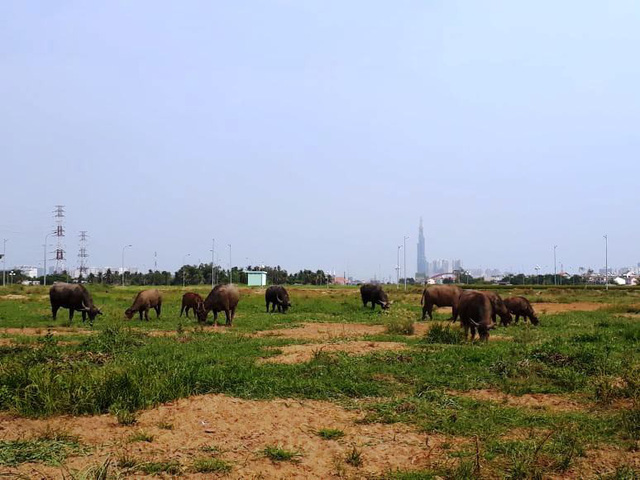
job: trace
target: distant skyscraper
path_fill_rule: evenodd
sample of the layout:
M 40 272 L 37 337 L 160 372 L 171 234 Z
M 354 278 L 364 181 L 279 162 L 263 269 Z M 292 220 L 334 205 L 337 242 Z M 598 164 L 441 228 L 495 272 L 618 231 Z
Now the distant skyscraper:
M 425 239 L 423 231 L 423 222 L 421 216 L 420 221 L 417 248 L 417 265 L 416 280 L 424 280 L 427 275 L 427 264 L 425 252 Z

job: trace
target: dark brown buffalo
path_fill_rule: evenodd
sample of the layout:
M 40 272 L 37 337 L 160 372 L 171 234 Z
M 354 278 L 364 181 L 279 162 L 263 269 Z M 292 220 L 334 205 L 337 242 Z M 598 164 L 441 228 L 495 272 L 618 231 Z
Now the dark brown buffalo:
M 193 310 L 192 311 L 195 317 L 197 310 L 198 304 L 203 302 L 202 298 L 198 293 L 188 292 L 183 295 L 182 299 L 182 303 L 181 307 L 180 318 L 184 312 L 187 318 L 189 317 L 189 310 Z
M 458 301 L 462 291 L 460 287 L 449 285 L 439 285 L 437 286 L 431 286 L 424 289 L 421 297 L 422 313 L 422 320 L 424 320 L 427 314 L 431 320 L 432 318 L 432 311 L 434 306 L 440 307 L 451 306 L 452 308 L 452 315 L 451 319 L 454 320 L 457 318 Z
M 278 285 L 275 285 L 268 287 L 265 293 L 266 311 L 269 312 L 269 307 L 271 303 L 271 312 L 273 313 L 277 306 L 278 312 L 282 313 L 286 313 L 287 309 L 292 306 L 291 305 L 288 293 L 286 289 L 282 286 Z
M 458 312 L 463 326 L 465 330 L 466 337 L 471 329 L 471 340 L 473 340 L 477 331 L 481 340 L 488 340 L 490 330 L 494 328 L 495 324 L 492 319 L 492 315 L 493 309 L 490 298 L 485 294 L 481 292 L 468 290 L 463 292 L 459 299 Z
M 485 295 L 489 297 L 492 305 L 492 319 L 495 324 L 497 316 L 500 316 L 500 321 L 502 326 L 506 326 L 512 322 L 513 320 L 508 308 L 506 306 L 500 295 L 492 291 L 482 291 Z
M 504 303 L 509 311 L 515 316 L 515 323 L 518 323 L 521 315 L 525 320 L 527 319 L 534 325 L 538 325 L 539 321 L 531 304 L 525 297 L 520 296 L 516 297 L 511 297 L 504 300 Z
M 148 290 L 145 290 L 138 293 L 131 307 L 125 311 L 125 316 L 130 320 L 137 311 L 142 321 L 144 315 L 144 319 L 148 321 L 149 319 L 148 313 L 151 308 L 155 309 L 158 319 L 161 313 L 162 297 L 160 293 L 157 289 L 152 289 Z
M 209 310 L 213 312 L 214 320 L 214 325 L 217 326 L 217 322 L 218 312 L 224 311 L 226 318 L 226 325 L 231 326 L 235 315 L 235 311 L 239 301 L 239 290 L 233 285 L 228 284 L 226 285 L 217 285 L 209 294 L 203 303 L 198 306 L 197 314 L 199 322 L 206 322 Z
M 59 283 L 55 283 L 50 289 L 49 296 L 54 320 L 56 320 L 57 312 L 59 308 L 69 308 L 69 321 L 71 321 L 76 310 L 82 313 L 82 320 L 84 323 L 88 314 L 91 326 L 95 318 L 103 313 L 93 304 L 92 297 L 84 286 L 79 284 Z
M 360 289 L 361 297 L 364 306 L 366 307 L 369 302 L 372 304 L 372 310 L 375 309 L 376 304 L 380 305 L 382 309 L 388 309 L 393 302 L 389 302 L 388 297 L 380 285 L 367 283 L 362 285 Z

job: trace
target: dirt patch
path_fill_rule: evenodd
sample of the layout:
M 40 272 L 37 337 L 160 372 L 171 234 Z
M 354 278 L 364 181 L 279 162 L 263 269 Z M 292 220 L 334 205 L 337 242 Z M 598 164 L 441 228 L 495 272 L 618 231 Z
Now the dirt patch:
M 607 307 L 607 305 L 602 303 L 586 302 L 564 303 L 555 303 L 541 302 L 539 303 L 532 303 L 533 308 L 537 314 L 552 314 L 577 311 L 594 311 Z
M 583 410 L 586 408 L 584 404 L 565 396 L 552 394 L 526 394 L 519 396 L 510 395 L 496 390 L 483 389 L 460 392 L 450 392 L 455 395 L 467 397 L 482 401 L 490 401 L 516 407 L 523 407 L 535 409 L 549 409 L 557 411 L 572 411 Z
M 17 294 L 9 294 L 1 296 L 0 295 L 0 299 L 3 300 L 23 300 L 29 298 L 25 295 Z
M 350 324 L 340 323 L 304 323 L 301 327 L 261 331 L 255 335 L 260 337 L 269 336 L 309 340 L 326 340 L 356 338 L 368 335 L 376 335 L 385 333 L 385 327 L 381 325 Z
M 33 437 L 47 428 L 60 429 L 79 436 L 82 442 L 96 447 L 89 456 L 69 458 L 63 467 L 72 471 L 102 462 L 109 456 L 116 459 L 124 452 L 141 461 L 178 461 L 187 469 L 195 458 L 213 455 L 202 451 L 204 446 L 217 447 L 222 451 L 217 455 L 233 466 L 228 478 L 297 479 L 325 479 L 334 477 L 342 472 L 343 476 L 362 478 L 397 469 L 425 469 L 447 458 L 448 450 L 441 445 L 447 441 L 461 447 L 469 444 L 467 439 L 455 439 L 441 435 L 426 435 L 407 425 L 360 424 L 363 413 L 344 409 L 328 402 L 288 400 L 264 401 L 243 400 L 220 395 L 207 395 L 176 401 L 142 413 L 136 426 L 128 427 L 118 426 L 113 416 L 73 417 L 58 417 L 44 420 L 0 417 L 0 436 L 6 440 Z M 29 464 L 10 469 L 7 473 L 42 478 L 44 474 L 58 478 L 63 470 L 59 467 Z M 273 463 L 262 454 L 264 447 L 276 445 L 301 453 L 296 462 Z M 354 446 L 362 453 L 363 465 L 357 470 L 343 461 Z M 338 440 L 323 440 L 315 433 L 322 428 L 341 429 L 345 435 Z M 140 429 L 154 436 L 152 442 L 127 443 L 128 436 Z M 185 478 L 211 478 L 205 475 L 188 474 Z M 159 428 L 161 422 L 173 426 L 171 430 Z
M 277 363 L 286 364 L 301 363 L 309 361 L 319 352 L 328 353 L 339 352 L 343 352 L 356 355 L 363 355 L 383 351 L 408 349 L 407 345 L 403 343 L 395 342 L 351 341 L 342 343 L 327 343 L 296 345 L 291 345 L 280 347 L 273 347 L 274 350 L 280 350 L 283 352 L 276 356 L 262 359 L 257 363 Z
M 10 335 L 39 336 L 44 336 L 50 333 L 55 336 L 56 335 L 90 335 L 96 333 L 96 331 L 75 328 L 73 327 L 63 327 L 41 328 L 26 327 L 24 328 L 1 328 L 0 333 Z

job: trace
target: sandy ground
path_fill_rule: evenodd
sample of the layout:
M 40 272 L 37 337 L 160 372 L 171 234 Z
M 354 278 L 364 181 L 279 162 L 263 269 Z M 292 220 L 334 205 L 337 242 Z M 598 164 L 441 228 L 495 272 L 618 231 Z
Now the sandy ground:
M 556 411 L 575 411 L 587 409 L 588 405 L 579 402 L 566 396 L 550 394 L 525 394 L 520 396 L 510 395 L 496 390 L 486 389 L 479 389 L 462 392 L 454 391 L 448 392 L 454 395 L 468 397 L 482 401 L 491 401 L 516 407 L 523 407 L 537 409 L 550 409 Z
M 161 461 L 178 460 L 185 469 L 186 478 L 211 478 L 211 475 L 189 474 L 188 469 L 194 459 L 213 455 L 202 451 L 203 446 L 217 446 L 221 451 L 218 457 L 232 463 L 233 469 L 227 478 L 241 479 L 319 479 L 336 478 L 339 473 L 344 477 L 359 478 L 395 469 L 416 469 L 432 467 L 440 462 L 451 461 L 442 445 L 454 449 L 467 444 L 468 440 L 435 435 L 425 435 L 406 425 L 398 424 L 389 425 L 356 423 L 362 413 L 348 410 L 327 402 L 288 400 L 262 401 L 242 400 L 221 395 L 206 395 L 176 401 L 142 413 L 136 426 L 127 427 L 119 426 L 113 416 L 73 417 L 57 417 L 45 420 L 0 418 L 0 438 L 7 440 L 34 437 L 47 428 L 60 429 L 80 437 L 81 441 L 94 447 L 92 454 L 67 459 L 66 468 L 72 471 L 103 462 L 109 455 L 116 460 L 124 453 L 141 461 Z M 16 468 L 7 469 L 8 474 L 23 474 L 30 478 L 60 478 L 62 470 L 58 467 L 35 464 L 24 464 Z M 296 462 L 272 462 L 261 453 L 265 447 L 276 445 L 301 453 Z M 324 440 L 315 433 L 322 428 L 341 429 L 345 434 L 340 440 Z M 355 447 L 362 454 L 363 464 L 358 469 L 346 463 L 344 458 Z M 129 436 L 140 430 L 153 435 L 153 442 L 129 443 Z M 171 424 L 174 429 L 166 430 L 159 427 L 160 422 Z M 135 478 L 145 478 L 136 472 Z
M 354 341 L 353 341 L 340 343 L 320 343 L 297 345 L 291 345 L 279 347 L 273 347 L 273 350 L 279 350 L 283 352 L 276 356 L 263 359 L 257 363 L 281 363 L 286 364 L 301 363 L 309 361 L 319 352 L 328 353 L 341 352 L 358 355 L 363 355 L 382 351 L 399 350 L 403 350 L 408 348 L 406 344 L 397 342 Z
M 90 335 L 97 332 L 95 330 L 91 330 L 72 327 L 57 327 L 45 328 L 47 327 L 39 328 L 26 327 L 24 328 L 0 328 L 0 334 L 13 335 L 36 336 L 44 336 L 50 333 L 55 336 L 56 335 Z
M 608 307 L 608 304 L 589 302 L 559 303 L 551 303 L 541 302 L 539 303 L 532 303 L 532 306 L 537 314 L 552 314 L 577 311 L 593 311 Z

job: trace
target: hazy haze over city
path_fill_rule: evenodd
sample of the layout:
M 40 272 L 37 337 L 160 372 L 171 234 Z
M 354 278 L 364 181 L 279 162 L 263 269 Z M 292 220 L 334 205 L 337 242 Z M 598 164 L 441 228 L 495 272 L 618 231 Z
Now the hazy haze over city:
M 7 238 L 7 266 L 41 264 L 44 235 L 53 229 L 53 205 L 66 204 L 66 247 L 69 267 L 77 266 L 78 231 L 89 231 L 89 266 L 119 266 L 123 245 L 129 244 L 127 265 L 152 269 L 156 250 L 160 269 L 176 270 L 187 253 L 189 263 L 210 261 L 211 238 L 215 236 L 220 263 L 228 265 L 228 244 L 232 244 L 233 265 L 266 263 L 292 270 L 304 268 L 345 271 L 359 278 L 394 275 L 397 247 L 407 234 L 407 274 L 414 275 L 419 217 L 424 217 L 427 259 L 462 259 L 465 267 L 492 267 L 514 271 L 553 268 L 553 245 L 558 245 L 558 260 L 567 270 L 604 266 L 604 233 L 609 235 L 609 264 L 621 266 L 640 262 L 638 209 L 640 205 L 640 65 L 638 61 L 640 3 L 632 1 L 605 2 L 421 1 L 386 2 L 284 1 L 243 2 L 91 2 L 7 1 L 0 3 L 0 151 L 3 199 L 0 203 L 0 240 Z

